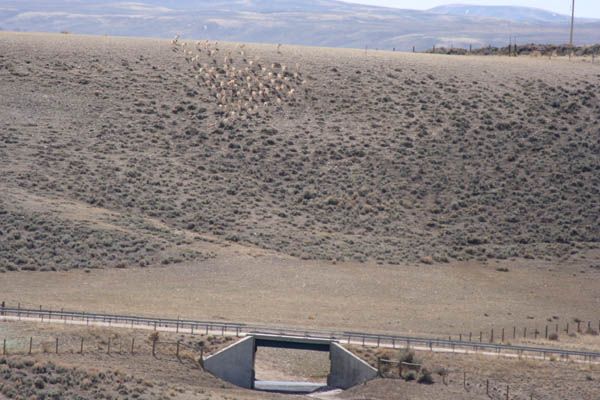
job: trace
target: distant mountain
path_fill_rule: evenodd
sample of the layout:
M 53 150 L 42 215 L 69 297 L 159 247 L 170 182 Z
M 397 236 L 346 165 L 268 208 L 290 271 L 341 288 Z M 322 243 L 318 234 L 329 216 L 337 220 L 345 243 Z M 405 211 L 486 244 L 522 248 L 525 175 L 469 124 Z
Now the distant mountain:
M 484 17 L 500 19 L 509 21 L 532 22 L 570 23 L 570 16 L 554 13 L 546 10 L 528 7 L 508 6 L 484 6 L 455 4 L 445 5 L 433 8 L 427 11 L 434 13 L 448 15 L 476 17 Z
M 568 17 L 541 10 L 518 7 L 490 7 L 455 5 L 439 7 L 427 11 L 405 10 L 361 5 L 332 0 L 169 0 L 106 1 L 100 0 L 3 0 L 0 4 L 0 29 L 11 30 L 60 32 L 67 31 L 74 33 L 161 37 L 170 38 L 179 33 L 182 37 L 234 41 L 297 44 L 305 45 L 410 50 L 414 45 L 418 51 L 436 46 L 459 47 L 497 45 L 505 45 L 509 36 L 517 36 L 520 43 L 550 43 L 561 44 L 568 41 Z M 581 20 L 575 35 L 578 44 L 600 43 L 600 21 Z

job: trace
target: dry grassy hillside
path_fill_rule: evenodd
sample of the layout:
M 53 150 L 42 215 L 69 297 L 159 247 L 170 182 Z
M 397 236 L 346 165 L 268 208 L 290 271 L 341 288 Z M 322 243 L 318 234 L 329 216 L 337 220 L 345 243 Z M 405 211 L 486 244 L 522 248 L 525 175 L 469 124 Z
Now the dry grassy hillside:
M 282 73 L 276 62 L 298 76 L 294 94 L 261 105 L 246 118 L 224 118 L 210 82 L 205 84 L 181 50 L 176 52 L 169 41 L 0 33 L 0 269 L 58 268 L 142 265 L 208 256 L 183 249 L 181 235 L 191 230 L 222 240 L 251 244 L 304 258 L 366 260 L 393 263 L 446 260 L 563 257 L 598 247 L 600 236 L 600 65 L 541 60 L 439 56 L 290 47 L 246 45 L 242 56 L 239 45 L 219 43 L 217 55 L 202 51 L 195 62 L 219 69 L 227 56 L 229 64 L 243 70 L 250 60 Z M 68 218 L 78 206 L 116 214 L 110 222 L 89 218 L 83 222 Z M 162 221 L 164 232 L 151 227 L 148 221 Z M 62 204 L 62 208 L 46 209 L 45 203 Z

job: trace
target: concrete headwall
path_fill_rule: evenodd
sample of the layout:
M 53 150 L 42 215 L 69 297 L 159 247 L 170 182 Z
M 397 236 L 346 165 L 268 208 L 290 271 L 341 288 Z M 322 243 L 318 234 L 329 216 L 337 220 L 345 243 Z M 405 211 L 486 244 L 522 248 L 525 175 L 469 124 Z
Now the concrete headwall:
M 361 359 L 337 343 L 331 342 L 330 353 L 331 364 L 330 373 L 328 377 L 328 386 L 344 389 L 346 389 L 377 377 L 377 370 Z
M 250 336 L 235 343 L 204 359 L 204 368 L 217 377 L 240 387 L 251 389 L 254 387 L 254 371 L 255 349 L 255 342 L 254 337 Z

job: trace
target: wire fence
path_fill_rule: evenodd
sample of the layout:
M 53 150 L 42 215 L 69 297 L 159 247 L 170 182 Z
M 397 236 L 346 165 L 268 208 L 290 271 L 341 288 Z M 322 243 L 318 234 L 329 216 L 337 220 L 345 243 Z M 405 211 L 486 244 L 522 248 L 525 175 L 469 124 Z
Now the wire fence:
M 139 356 L 151 356 L 158 359 L 173 359 L 193 367 L 202 367 L 202 361 L 204 350 L 203 346 L 193 346 L 178 340 L 167 340 L 159 339 L 158 335 L 145 337 L 138 336 L 124 337 L 108 335 L 104 338 L 99 337 L 64 335 L 42 336 L 38 335 L 2 338 L 0 355 L 4 356 L 50 354 L 58 355 L 73 354 L 85 355 L 94 354 L 117 355 L 130 357 Z
M 34 320 L 44 322 L 60 322 L 73 324 L 145 329 L 191 334 L 234 335 L 238 337 L 250 334 L 262 334 L 303 337 L 333 340 L 342 343 L 375 347 L 398 348 L 412 348 L 416 350 L 424 350 L 463 353 L 477 353 L 489 355 L 503 355 L 509 357 L 567 360 L 574 360 L 595 363 L 600 362 L 600 352 L 571 350 L 551 347 L 539 347 L 498 343 L 493 338 L 494 333 L 491 333 L 489 342 L 483 339 L 482 331 L 476 341 L 471 333 L 468 337 L 460 336 L 458 340 L 450 338 L 444 339 L 395 335 L 301 329 L 285 327 L 274 327 L 228 322 L 218 322 L 186 319 L 160 318 L 94 313 L 44 309 L 40 305 L 39 309 L 4 306 L 0 306 L 0 318 L 16 320 Z
M 439 384 L 464 390 L 468 393 L 485 396 L 495 400 L 531 400 L 548 398 L 551 388 L 541 386 L 538 381 L 522 382 L 509 382 L 496 376 L 487 376 L 481 373 L 454 368 L 450 369 L 441 367 L 433 370 L 428 370 L 417 360 L 413 362 L 408 362 L 401 359 L 392 359 L 377 357 L 377 366 L 378 376 L 385 379 L 400 379 L 408 381 L 415 380 L 422 384 Z M 579 386 L 591 383 L 582 381 Z

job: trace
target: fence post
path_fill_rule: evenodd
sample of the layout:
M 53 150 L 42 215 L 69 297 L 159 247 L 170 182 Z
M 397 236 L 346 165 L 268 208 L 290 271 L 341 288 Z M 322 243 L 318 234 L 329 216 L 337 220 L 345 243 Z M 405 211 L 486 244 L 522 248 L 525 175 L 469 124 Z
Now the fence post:
M 176 333 L 179 333 L 179 316 L 178 316 L 176 324 Z
M 6 338 L 4 338 L 3 341 L 3 355 L 6 355 Z
M 506 392 L 506 400 L 509 400 L 509 386 L 507 383 Z
M 486 379 L 486 395 L 490 396 L 489 395 L 489 379 Z
M 156 345 L 157 339 L 155 338 L 153 338 L 152 347 L 152 356 L 156 357 Z
M 490 343 L 493 343 L 494 341 L 494 331 L 492 327 L 490 337 Z
M 502 343 L 506 342 L 505 341 L 505 328 L 502 328 Z
M 566 328 L 566 332 L 568 336 L 569 333 L 569 324 L 567 321 Z
M 516 326 L 514 326 L 513 329 L 513 339 L 516 339 Z
M 135 338 L 132 338 L 131 345 L 131 352 L 132 356 L 134 354 Z
M 108 339 L 107 354 L 110 354 L 111 340 L 110 335 Z
M 527 329 L 528 328 L 524 327 L 524 333 L 523 337 L 526 338 L 527 336 Z
M 32 353 L 32 340 L 33 340 L 31 336 L 30 338 L 29 345 L 29 349 L 28 354 L 31 355 Z
M 180 359 L 180 354 L 179 356 L 180 350 L 180 340 L 177 340 L 176 345 L 176 355 L 177 359 L 181 360 Z
M 480 331 L 480 337 L 479 340 L 481 344 L 482 341 L 482 331 Z
M 83 354 L 84 343 L 84 339 L 85 338 L 81 337 L 80 350 L 80 354 Z
M 463 386 L 466 391 L 466 375 L 467 375 L 466 371 L 464 371 L 463 376 Z
M 55 340 L 55 353 L 58 354 L 59 342 L 58 336 Z
M 473 341 L 472 340 L 472 332 L 469 332 L 469 342 Z
M 381 371 L 381 358 L 379 357 L 377 357 L 377 376 L 380 377 L 382 376 Z
M 548 325 L 546 325 L 545 328 L 545 339 L 548 339 Z

